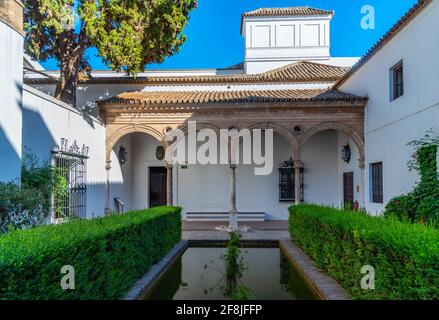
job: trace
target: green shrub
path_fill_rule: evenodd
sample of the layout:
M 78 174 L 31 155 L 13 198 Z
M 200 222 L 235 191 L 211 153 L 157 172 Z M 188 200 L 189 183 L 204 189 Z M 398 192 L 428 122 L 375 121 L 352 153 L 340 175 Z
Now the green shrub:
M 399 196 L 390 200 L 386 206 L 385 211 L 385 216 L 394 216 L 402 221 L 406 221 L 406 220 L 411 222 L 415 221 L 416 209 L 418 205 L 415 200 L 411 193 L 406 195 Z
M 439 231 L 422 225 L 402 223 L 396 219 L 373 217 L 358 213 L 310 205 L 290 206 L 289 230 L 292 238 L 308 254 L 314 259 L 319 267 L 336 280 L 355 297 L 359 299 L 439 299 Z M 360 271 L 364 265 L 372 265 L 375 269 L 375 290 L 361 290 L 360 282 L 363 275 Z
M 21 170 L 21 188 L 26 191 L 29 190 L 38 194 L 40 198 L 40 203 L 47 214 L 50 211 L 51 199 L 54 186 L 54 169 L 49 160 L 42 161 L 33 154 L 30 149 L 26 148 L 23 156 Z
M 43 223 L 45 219 L 50 213 L 51 200 L 52 194 L 56 191 L 59 184 L 55 179 L 55 171 L 48 161 L 42 163 L 27 149 L 23 156 L 21 171 L 21 182 L 14 181 L 7 183 L 0 183 L 0 234 L 12 229 L 27 229 L 32 228 Z
M 403 221 L 407 220 L 413 223 L 417 223 L 426 224 L 435 227 L 439 227 L 439 182 L 437 168 L 437 154 L 439 141 L 439 137 L 432 137 L 430 130 L 423 138 L 409 142 L 409 145 L 414 147 L 414 151 L 408 164 L 409 171 L 416 171 L 420 177 L 420 181 L 417 183 L 412 192 L 405 195 L 394 198 L 386 205 L 385 216 L 393 216 Z
M 181 238 L 181 209 L 174 207 L 160 207 L 151 209 L 89 220 L 76 220 L 60 225 L 43 226 L 28 230 L 15 230 L 0 237 L 0 299 L 119 299 L 149 268 L 166 254 Z M 74 267 L 76 288 L 72 290 L 63 290 L 60 285 L 62 275 L 61 268 L 66 265 Z
M 0 234 L 5 233 L 9 230 L 14 229 L 25 229 L 34 227 L 42 223 L 47 215 L 47 211 L 43 207 L 41 199 L 41 193 L 37 190 L 25 188 L 15 183 L 0 183 Z

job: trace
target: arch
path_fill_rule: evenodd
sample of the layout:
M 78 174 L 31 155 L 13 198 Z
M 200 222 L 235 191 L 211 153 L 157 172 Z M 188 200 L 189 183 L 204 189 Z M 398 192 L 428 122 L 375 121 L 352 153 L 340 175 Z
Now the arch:
M 129 134 L 137 132 L 147 134 L 153 137 L 157 140 L 166 148 L 167 145 L 165 139 L 164 135 L 158 130 L 154 128 L 147 125 L 127 125 L 117 130 L 106 139 L 106 162 L 110 161 L 111 152 L 114 147 L 119 140 L 123 137 Z
M 331 122 L 329 123 L 323 123 L 313 127 L 305 132 L 300 141 L 299 154 L 300 155 L 303 147 L 310 138 L 319 133 L 328 130 L 335 130 L 346 134 L 349 138 L 353 140 L 357 147 L 359 151 L 360 157 L 359 159 L 360 163 L 360 167 L 362 162 L 364 162 L 365 156 L 364 145 L 364 141 L 362 137 L 351 127 L 347 125 L 338 123 Z
M 279 125 L 271 123 L 256 123 L 246 128 L 250 130 L 257 129 L 270 129 L 277 133 L 286 139 L 291 146 L 293 150 L 293 155 L 296 159 L 299 155 L 300 144 L 296 137 L 287 129 Z
M 220 138 L 221 140 L 222 136 L 221 133 L 220 128 L 211 124 L 204 123 L 198 124 L 197 122 L 196 126 L 196 130 L 199 131 L 205 129 L 210 129 L 216 132 L 216 133 Z M 175 130 L 181 130 L 182 134 L 178 135 L 176 141 L 172 142 L 172 144 L 169 144 L 168 147 L 172 147 L 172 145 L 174 145 L 180 140 L 186 137 L 189 133 L 189 126 L 186 122 L 182 127 L 172 128 Z

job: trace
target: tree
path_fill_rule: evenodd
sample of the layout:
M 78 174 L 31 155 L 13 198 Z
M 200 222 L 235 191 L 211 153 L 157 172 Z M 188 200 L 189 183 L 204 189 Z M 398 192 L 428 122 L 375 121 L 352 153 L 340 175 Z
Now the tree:
M 24 0 L 25 7 L 24 14 L 26 35 L 25 40 L 25 51 L 37 60 L 44 61 L 50 58 L 54 58 L 58 61 L 60 69 L 60 77 L 54 96 L 74 106 L 76 101 L 76 88 L 80 71 L 90 76 L 91 68 L 85 55 L 86 48 L 96 47 L 99 55 L 111 69 L 133 75 L 143 70 L 146 64 L 163 62 L 165 58 L 177 52 L 185 41 L 185 37 L 182 32 L 188 21 L 190 11 L 197 6 L 197 0 Z

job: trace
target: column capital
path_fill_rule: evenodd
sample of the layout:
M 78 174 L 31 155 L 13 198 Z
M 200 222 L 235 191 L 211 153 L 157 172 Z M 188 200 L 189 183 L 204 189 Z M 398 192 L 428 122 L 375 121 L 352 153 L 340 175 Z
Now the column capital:
M 106 170 L 110 170 L 111 169 L 111 165 L 112 161 L 110 160 L 106 160 L 105 168 Z
M 359 165 L 360 169 L 365 169 L 365 160 L 364 158 L 360 158 L 359 161 Z
M 171 169 L 172 171 L 173 167 L 173 163 L 169 163 L 167 162 L 166 161 L 165 166 L 167 169 Z
M 304 166 L 302 161 L 299 159 L 295 159 L 293 162 L 294 168 L 303 168 L 303 166 Z

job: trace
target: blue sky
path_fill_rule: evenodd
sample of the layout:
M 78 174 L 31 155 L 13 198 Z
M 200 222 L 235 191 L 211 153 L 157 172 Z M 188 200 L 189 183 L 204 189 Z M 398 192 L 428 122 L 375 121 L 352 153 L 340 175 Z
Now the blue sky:
M 325 9 L 336 10 L 331 26 L 331 56 L 361 56 L 412 6 L 418 1 L 414 0 L 199 0 L 198 8 L 193 11 L 189 23 L 184 32 L 188 38 L 178 54 L 168 58 L 160 65 L 149 65 L 146 69 L 163 69 L 214 68 L 226 67 L 242 61 L 244 56 L 243 39 L 240 33 L 241 13 L 263 7 L 310 6 Z M 376 30 L 362 30 L 360 23 L 362 17 L 361 8 L 366 5 L 371 5 L 375 8 L 376 20 Z M 90 49 L 87 53 L 94 69 L 108 69 L 96 55 L 96 50 Z M 48 69 L 57 69 L 56 61 L 49 61 L 43 64 Z

